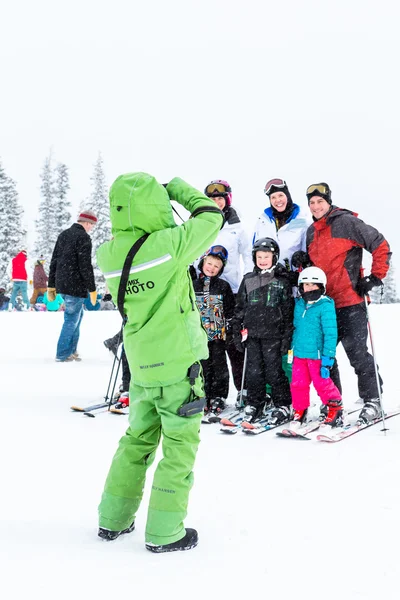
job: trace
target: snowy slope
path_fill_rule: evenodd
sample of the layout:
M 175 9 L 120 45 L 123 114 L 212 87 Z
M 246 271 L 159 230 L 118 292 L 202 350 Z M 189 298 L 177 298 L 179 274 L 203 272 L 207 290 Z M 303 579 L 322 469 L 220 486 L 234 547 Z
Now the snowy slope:
M 378 425 L 337 445 L 279 439 L 271 432 L 253 438 L 240 434 L 230 437 L 219 434 L 217 425 L 202 426 L 202 440 L 195 469 L 195 481 L 186 525 L 199 529 L 200 545 L 190 552 L 155 556 L 144 549 L 144 530 L 149 484 L 137 520 L 136 532 L 107 544 L 96 537 L 98 503 L 108 468 L 118 441 L 127 424 L 126 418 L 104 413 L 92 420 L 69 411 L 70 404 L 92 404 L 102 399 L 108 383 L 112 359 L 101 342 L 119 329 L 118 312 L 84 313 L 79 351 L 84 359 L 81 363 L 54 363 L 55 349 L 63 315 L 46 313 L 0 313 L 1 424 L 0 447 L 2 461 L 0 507 L 1 597 L 6 599 L 123 598 L 204 598 L 237 597 L 330 599 L 399 598 L 398 566 L 400 434 L 400 417 L 387 421 L 391 431 L 385 436 Z M 385 383 L 384 401 L 387 408 L 400 404 L 398 351 L 400 305 L 372 306 L 371 314 L 375 345 Z M 357 397 L 354 373 L 340 350 L 339 357 L 346 404 L 349 408 Z

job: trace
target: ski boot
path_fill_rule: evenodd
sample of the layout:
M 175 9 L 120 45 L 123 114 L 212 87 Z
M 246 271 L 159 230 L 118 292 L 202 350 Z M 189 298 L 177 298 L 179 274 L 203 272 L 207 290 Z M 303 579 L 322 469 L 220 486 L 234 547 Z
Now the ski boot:
M 289 421 L 291 416 L 291 407 L 283 405 L 277 407 L 272 411 L 268 420 L 268 425 L 277 426 L 285 423 Z
M 323 422 L 323 425 L 328 425 L 332 427 L 343 427 L 343 407 L 341 398 L 335 400 L 329 400 L 327 406 L 328 410 L 328 414 Z
M 122 392 L 114 406 L 114 409 L 121 409 L 121 410 L 126 408 L 129 407 L 129 392 Z
M 362 425 L 370 423 L 376 419 L 382 417 L 382 412 L 379 398 L 373 398 L 373 399 L 365 401 L 364 405 L 358 417 L 357 424 L 362 424 Z
M 244 411 L 243 420 L 244 421 L 248 423 L 252 423 L 258 419 L 259 410 L 258 407 L 251 404 L 247 404 L 245 407 Z
M 177 541 L 169 544 L 157 545 L 150 543 L 145 544 L 146 549 L 152 552 L 157 553 L 162 553 L 178 551 L 182 551 L 189 550 L 197 546 L 198 542 L 198 535 L 196 530 L 188 528 L 184 537 Z
M 106 541 L 110 541 L 114 540 L 123 534 L 132 532 L 135 528 L 135 521 L 133 521 L 131 525 L 126 529 L 121 531 L 113 531 L 105 528 L 99 527 L 98 532 L 98 537 Z
M 216 399 L 211 400 L 211 405 L 209 417 L 209 422 L 212 423 L 220 422 L 221 418 L 220 415 L 225 409 L 227 405 L 225 400 L 220 397 L 214 398 Z
M 319 420 L 320 422 L 324 422 L 328 415 L 328 405 L 322 404 L 321 404 L 319 416 Z
M 303 409 L 301 410 L 296 410 L 294 413 L 293 418 L 290 424 L 290 429 L 294 429 L 295 430 L 306 424 L 307 421 L 308 409 Z

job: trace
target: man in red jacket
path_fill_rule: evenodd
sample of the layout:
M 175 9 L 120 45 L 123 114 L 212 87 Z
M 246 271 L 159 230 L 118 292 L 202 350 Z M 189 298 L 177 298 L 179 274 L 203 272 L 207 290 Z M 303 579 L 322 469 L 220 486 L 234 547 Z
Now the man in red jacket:
M 332 205 L 331 191 L 327 183 L 309 185 L 306 193 L 314 222 L 307 231 L 307 249 L 312 263 L 323 270 L 327 276 L 326 294 L 335 301 L 338 330 L 338 342 L 341 341 L 351 364 L 358 378 L 358 388 L 360 397 L 365 402 L 358 419 L 367 423 L 381 414 L 380 402 L 373 358 L 367 348 L 368 327 L 364 297 L 376 286 L 382 285 L 382 280 L 387 274 L 391 254 L 389 245 L 381 233 L 358 218 L 356 213 Z M 362 260 L 363 248 L 372 254 L 371 274 L 363 277 Z M 341 390 L 339 373 L 336 362 L 332 368 L 331 377 L 337 387 Z
M 26 311 L 30 305 L 27 293 L 28 276 L 26 268 L 27 254 L 27 250 L 22 250 L 11 260 L 11 270 L 10 274 L 13 285 L 12 294 L 10 300 L 9 309 L 14 308 L 18 293 L 21 293 L 22 298 Z

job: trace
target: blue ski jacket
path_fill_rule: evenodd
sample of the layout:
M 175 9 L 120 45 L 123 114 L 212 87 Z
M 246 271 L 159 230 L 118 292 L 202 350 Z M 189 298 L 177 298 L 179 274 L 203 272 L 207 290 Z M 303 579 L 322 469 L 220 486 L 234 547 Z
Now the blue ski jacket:
M 295 304 L 294 316 L 293 353 L 294 357 L 314 359 L 319 359 L 323 356 L 334 358 L 336 353 L 337 337 L 337 326 L 335 306 L 334 301 L 330 298 L 322 295 L 318 301 L 311 303 L 306 303 L 303 298 L 296 299 Z

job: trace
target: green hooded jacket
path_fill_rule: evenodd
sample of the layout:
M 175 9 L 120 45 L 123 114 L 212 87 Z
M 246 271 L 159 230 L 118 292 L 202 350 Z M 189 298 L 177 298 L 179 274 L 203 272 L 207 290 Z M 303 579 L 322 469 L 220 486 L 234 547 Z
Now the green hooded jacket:
M 151 234 L 134 257 L 125 294 L 124 309 L 127 319 L 124 331 L 124 344 L 134 384 L 145 387 L 154 387 L 170 385 L 182 380 L 193 363 L 208 357 L 207 336 L 202 327 L 191 280 L 187 267 L 206 250 L 215 239 L 223 223 L 223 214 L 217 210 L 214 202 L 179 178 L 173 179 L 166 188 L 157 182 L 155 178 L 145 173 L 131 173 L 119 176 L 110 188 L 110 210 L 113 239 L 99 247 L 97 254 L 97 262 L 105 276 L 111 294 L 116 302 L 121 274 L 125 259 L 134 242 L 146 233 Z M 175 225 L 170 199 L 175 200 L 191 213 L 202 208 L 206 209 L 180 226 Z

